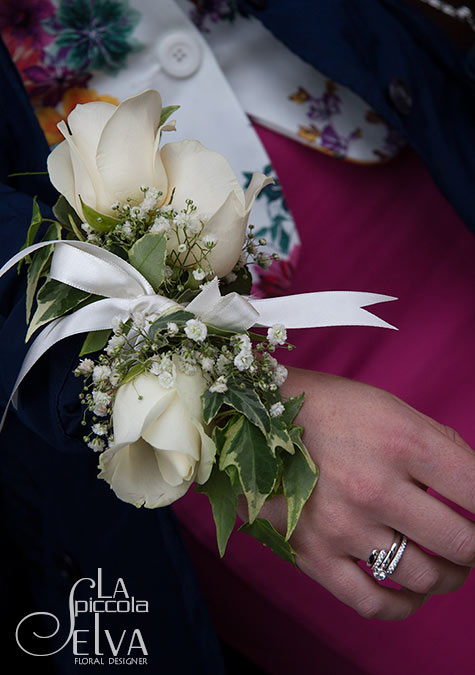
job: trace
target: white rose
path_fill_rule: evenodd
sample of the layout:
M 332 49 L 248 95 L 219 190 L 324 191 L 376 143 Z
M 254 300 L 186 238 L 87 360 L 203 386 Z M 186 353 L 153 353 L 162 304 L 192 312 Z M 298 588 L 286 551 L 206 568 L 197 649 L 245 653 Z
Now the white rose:
M 206 383 L 200 371 L 191 376 L 177 371 L 173 388 L 162 388 L 157 376 L 151 373 L 143 374 L 119 388 L 113 406 L 113 424 L 114 442 L 100 457 L 101 478 L 106 480 L 119 498 L 136 506 L 152 508 L 168 505 L 184 495 L 194 480 L 202 484 L 209 478 L 216 451 L 215 445 L 203 428 L 201 396 L 206 387 Z
M 107 216 L 113 214 L 111 207 L 115 202 L 124 203 L 129 197 L 140 203 L 144 197 L 139 187 L 144 186 L 158 189 L 163 194 L 157 205 L 168 204 L 173 194 L 172 206 L 178 211 L 186 207 L 186 199 L 192 199 L 197 208 L 192 217 L 206 222 L 201 235 L 215 237 L 217 242 L 208 259 L 218 277 L 222 277 L 230 272 L 239 258 L 244 240 L 250 210 L 259 191 L 273 180 L 260 173 L 255 173 L 245 194 L 230 165 L 222 155 L 206 148 L 200 142 L 187 140 L 168 144 L 159 151 L 160 131 L 159 124 L 162 107 L 160 95 L 156 91 L 148 90 L 126 100 L 118 106 L 100 101 L 78 105 L 70 114 L 66 124 L 63 120 L 57 125 L 66 140 L 56 147 L 48 158 L 48 169 L 52 183 L 85 221 L 80 199 L 86 204 Z M 171 238 L 169 248 L 177 244 Z

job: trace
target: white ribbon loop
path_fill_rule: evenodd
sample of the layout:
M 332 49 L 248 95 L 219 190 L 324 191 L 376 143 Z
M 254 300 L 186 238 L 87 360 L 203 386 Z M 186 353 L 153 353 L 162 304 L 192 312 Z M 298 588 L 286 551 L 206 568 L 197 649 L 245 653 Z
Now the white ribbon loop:
M 126 261 L 108 251 L 86 242 L 56 240 L 32 245 L 16 254 L 0 270 L 0 277 L 25 257 L 45 246 L 55 244 L 50 276 L 60 282 L 105 297 L 51 323 L 44 328 L 34 341 L 25 358 L 0 425 L 1 430 L 10 403 L 24 377 L 43 354 L 56 343 L 72 335 L 111 328 L 115 318 L 125 321 L 136 311 L 159 315 L 168 308 L 179 305 L 170 299 L 155 293 L 152 287 L 142 274 Z M 327 291 L 265 299 L 248 299 L 235 293 L 221 296 L 218 279 L 214 278 L 188 305 L 187 309 L 205 322 L 227 330 L 244 331 L 255 325 L 266 326 L 282 324 L 288 328 L 303 328 L 350 325 L 373 326 L 395 329 L 395 327 L 362 308 L 374 304 L 398 299 L 391 296 L 362 292 L 340 291 Z
M 152 287 L 142 274 L 135 269 L 132 265 L 106 250 L 85 242 L 60 242 L 56 244 L 51 264 L 50 277 L 66 284 L 90 293 L 107 297 L 132 298 L 142 295 L 151 295 L 155 293 Z

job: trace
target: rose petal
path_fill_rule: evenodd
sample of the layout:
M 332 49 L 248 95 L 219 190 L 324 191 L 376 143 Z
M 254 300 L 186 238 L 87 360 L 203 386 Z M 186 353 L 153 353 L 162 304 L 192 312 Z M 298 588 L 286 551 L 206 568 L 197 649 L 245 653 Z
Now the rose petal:
M 125 100 L 115 111 L 105 126 L 98 145 L 96 160 L 98 169 L 108 190 L 120 201 L 130 198 L 140 201 L 143 197 L 139 186 L 157 187 L 165 193 L 168 185 L 154 182 L 163 179 L 158 168 L 154 164 L 154 149 L 161 113 L 161 98 L 157 91 L 147 90 L 138 95 Z
M 241 254 L 245 237 L 248 217 L 242 204 L 233 191 L 219 209 L 206 224 L 202 232 L 202 236 L 207 235 L 215 236 L 217 243 L 208 255 L 207 260 L 216 275 L 221 278 L 232 271 Z
M 53 149 L 47 160 L 47 168 L 51 182 L 58 192 L 64 196 L 72 207 L 76 210 L 76 199 L 73 167 L 69 147 L 67 141 L 63 141 Z
M 180 485 L 185 481 L 189 483 L 193 478 L 196 466 L 196 462 L 187 454 L 171 451 L 156 451 L 155 456 L 161 474 L 163 478 L 169 485 L 174 486 Z
M 81 185 L 76 182 L 76 190 L 87 204 L 96 208 L 99 204 L 101 212 L 104 212 L 104 204 L 107 208 L 107 212 L 111 212 L 110 207 L 113 198 L 110 193 L 106 190 L 96 164 L 96 152 L 101 135 L 106 124 L 118 107 L 110 103 L 96 101 L 77 105 L 70 114 L 67 121 L 71 134 L 71 140 L 74 144 L 87 170 L 93 184 L 96 196 L 96 201 L 95 205 L 88 202 L 82 192 Z
M 117 496 L 124 501 L 133 504 L 138 507 L 143 506 L 150 508 L 162 507 L 172 503 L 185 494 L 192 482 L 185 482 L 177 486 L 171 486 L 163 479 L 158 466 L 154 449 L 147 443 L 141 439 L 139 441 L 116 450 L 112 448 L 106 451 L 100 456 L 99 463 L 101 470 L 98 477 L 107 481 Z
M 201 458 L 197 468 L 196 481 L 201 484 L 205 483 L 209 479 L 214 462 L 217 450 L 214 442 L 206 433 L 202 425 L 193 420 L 200 434 L 201 440 Z
M 204 227 L 202 235 L 211 235 L 217 237 L 217 244 L 211 251 L 207 259 L 217 276 L 221 278 L 231 272 L 241 253 L 246 231 L 250 210 L 258 194 L 266 185 L 273 183 L 273 179 L 261 173 L 255 172 L 246 191 L 244 205 L 236 198 L 235 193 L 231 193 L 220 209 L 216 212 Z
M 119 387 L 113 406 L 113 417 L 114 439 L 115 444 L 125 444 L 132 443 L 141 437 L 143 431 L 169 406 L 176 393 L 172 390 L 165 390 L 160 386 L 157 376 L 148 373 L 139 376 L 131 382 Z
M 206 381 L 201 373 L 198 369 L 194 375 L 187 375 L 178 368 L 176 357 L 172 359 L 176 367 L 176 373 L 175 388 L 178 395 L 186 412 L 187 417 L 191 417 L 200 422 L 202 421 L 202 405 L 201 396 L 207 387 Z
M 180 210 L 185 207 L 187 199 L 192 199 L 197 207 L 196 215 L 214 213 L 223 203 L 231 192 L 235 192 L 237 199 L 244 207 L 245 201 L 243 191 L 229 163 L 222 155 L 207 148 L 198 141 L 185 140 L 179 142 L 166 144 L 162 149 L 160 154 L 168 176 L 168 189 L 167 204 L 173 192 L 173 199 L 172 203 L 175 209 Z
M 189 418 L 189 413 L 180 400 L 178 396 L 174 395 L 167 407 L 161 413 L 156 415 L 149 425 L 143 428 L 141 434 L 144 439 L 157 450 L 165 451 L 175 451 L 189 455 L 196 460 L 200 460 L 200 439 L 199 434 Z

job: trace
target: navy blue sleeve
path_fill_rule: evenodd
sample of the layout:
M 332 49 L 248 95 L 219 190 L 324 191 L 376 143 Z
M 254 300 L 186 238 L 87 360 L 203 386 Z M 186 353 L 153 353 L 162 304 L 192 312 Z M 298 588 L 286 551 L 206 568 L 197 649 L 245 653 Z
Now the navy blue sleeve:
M 436 183 L 470 229 L 475 232 L 475 80 L 475 46 L 466 54 L 462 53 L 437 26 L 415 9 L 400 0 L 294 0 L 242 0 L 239 4 L 244 11 L 255 16 L 290 49 L 327 76 L 357 93 L 407 140 L 426 163 Z

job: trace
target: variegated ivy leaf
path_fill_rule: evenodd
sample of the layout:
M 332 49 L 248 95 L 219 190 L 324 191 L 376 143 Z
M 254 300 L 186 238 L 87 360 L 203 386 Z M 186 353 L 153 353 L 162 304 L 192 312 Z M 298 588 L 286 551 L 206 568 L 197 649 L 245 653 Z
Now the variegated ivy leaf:
M 288 425 L 292 424 L 292 423 L 302 407 L 304 402 L 305 394 L 303 391 L 300 395 L 289 398 L 284 404 L 285 409 L 280 418 L 282 420 Z
M 128 253 L 129 261 L 147 280 L 151 285 L 156 293 L 164 281 L 166 264 L 167 242 L 166 235 L 163 233 L 148 233 L 134 243 Z
M 295 446 L 297 450 L 294 455 L 284 455 L 283 460 L 284 464 L 283 479 L 282 479 L 284 495 L 287 502 L 287 526 L 286 539 L 288 540 L 293 532 L 300 517 L 303 508 L 310 496 L 317 482 L 319 473 L 316 466 L 302 442 L 300 428 L 294 427 L 291 432 Z
M 270 422 L 271 424 L 270 432 L 267 436 L 268 443 L 273 452 L 278 446 L 292 455 L 295 451 L 294 444 L 290 436 L 288 426 L 282 419 L 282 416 L 277 418 L 271 418 Z
M 159 316 L 152 324 L 149 330 L 149 335 L 152 340 L 155 339 L 156 334 L 167 329 L 167 323 L 175 323 L 180 328 L 185 325 L 186 321 L 195 318 L 194 314 L 185 310 L 177 309 L 179 310 L 174 310 L 168 311 Z
M 36 252 L 28 269 L 27 278 L 26 307 L 26 321 L 29 322 L 34 299 L 39 280 L 45 274 L 50 257 L 54 249 L 54 245 L 43 247 Z M 61 238 L 61 226 L 57 223 L 52 223 L 47 230 L 42 241 L 53 241 Z
M 235 523 L 238 503 L 238 496 L 241 492 L 239 483 L 233 485 L 226 472 L 222 471 L 215 465 L 208 481 L 203 485 L 197 486 L 196 491 L 207 495 L 211 504 L 213 516 L 216 528 L 217 542 L 220 555 L 223 558 L 229 537 L 233 529 Z
M 247 500 L 250 523 L 255 520 L 267 497 L 272 491 L 278 476 L 278 461 L 270 449 L 263 433 L 244 416 L 240 416 L 229 424 L 225 431 L 226 439 L 221 451 L 219 469 L 224 470 L 230 466 L 236 467 L 242 488 Z
M 246 388 L 242 390 L 236 382 L 229 381 L 227 385 L 228 387 L 227 391 L 223 394 L 225 403 L 244 415 L 265 434 L 270 433 L 270 417 L 268 412 L 257 393 L 253 390 Z
M 221 407 L 224 403 L 224 394 L 216 392 L 210 392 L 209 390 L 205 390 L 201 397 L 203 404 L 203 419 L 205 424 L 209 424 L 218 413 Z
M 53 212 L 55 217 L 60 224 L 69 229 L 70 227 L 70 219 L 72 219 L 77 227 L 81 226 L 82 222 L 80 218 L 73 207 L 69 203 L 66 198 L 61 194 L 57 201 L 53 207 Z
M 37 309 L 28 328 L 26 338 L 26 342 L 30 339 L 33 333 L 41 326 L 55 319 L 64 315 L 92 296 L 88 293 L 49 278 L 44 284 L 37 295 Z
M 33 202 L 32 215 L 26 239 L 20 250 L 22 250 L 32 245 L 42 221 L 42 216 L 36 197 L 34 197 Z M 19 270 L 23 261 L 21 260 L 18 266 L 18 270 Z
M 258 540 L 264 545 L 270 548 L 274 553 L 282 558 L 287 562 L 296 565 L 295 559 L 297 554 L 285 538 L 276 531 L 268 520 L 262 518 L 258 518 L 252 523 L 246 523 L 241 526 L 238 531 L 243 532 L 252 536 Z

